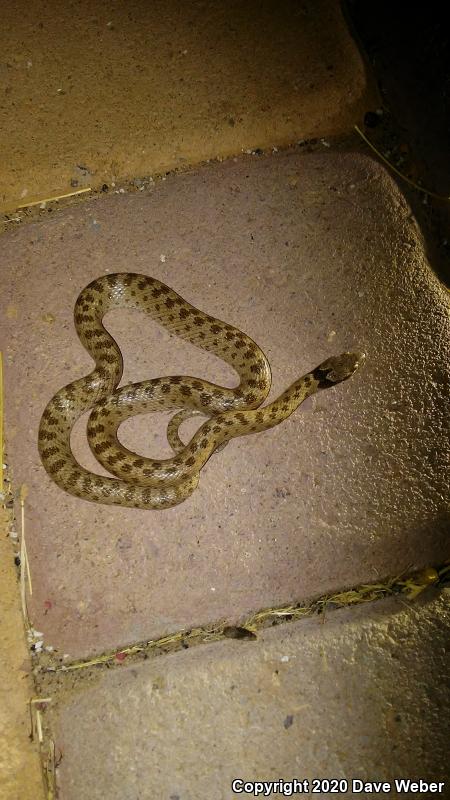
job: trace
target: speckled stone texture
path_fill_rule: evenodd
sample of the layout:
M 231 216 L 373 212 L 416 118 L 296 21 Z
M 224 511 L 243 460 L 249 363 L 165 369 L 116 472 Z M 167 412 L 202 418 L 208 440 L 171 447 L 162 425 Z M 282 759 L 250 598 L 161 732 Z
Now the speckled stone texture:
M 338 0 L 262 0 L 256 4 L 230 0 L 129 0 L 120 4 L 102 0 L 78 0 L 74 2 L 2 0 L 0 38 L 0 82 L 3 90 L 0 111 L 0 209 L 90 186 L 186 167 L 205 159 L 237 154 L 248 148 L 280 146 L 301 139 L 345 133 L 379 100 L 356 46 L 349 35 Z
M 27 503 L 28 547 L 34 586 L 31 609 L 34 626 L 45 633 L 45 642 L 73 658 L 223 618 L 234 621 L 259 608 L 283 604 L 440 561 L 449 556 L 447 391 L 449 326 L 448 299 L 426 262 L 422 241 L 405 200 L 383 168 L 359 154 L 327 152 L 323 155 L 294 153 L 218 164 L 159 182 L 149 194 L 110 197 L 57 213 L 47 220 L 14 230 L 2 239 L 0 266 L 3 276 L 3 347 L 6 359 L 6 423 L 15 482 L 29 484 Z M 263 434 L 234 440 L 203 468 L 199 489 L 182 505 L 161 513 L 96 505 L 69 496 L 51 482 L 40 463 L 36 443 L 38 423 L 47 400 L 59 387 L 90 371 L 92 362 L 75 335 L 71 311 L 80 288 L 103 273 L 128 270 L 144 272 L 169 284 L 194 305 L 245 330 L 265 350 L 273 367 L 272 397 L 330 354 L 356 348 L 367 351 L 367 363 L 350 381 L 312 398 L 281 426 Z M 108 328 L 120 343 L 125 359 L 125 382 L 164 374 L 193 374 L 233 385 L 232 371 L 218 360 L 170 336 L 140 314 L 118 311 L 107 319 Z M 169 455 L 162 419 L 142 416 L 124 424 L 123 442 L 145 454 Z M 74 435 L 74 449 L 84 465 L 95 467 L 79 422 Z
M 450 619 L 448 595 L 427 601 L 419 611 L 390 600 L 348 611 L 331 612 L 325 619 L 306 620 L 263 632 L 256 642 L 223 642 L 103 673 L 96 684 L 68 698 L 52 718 L 58 748 L 65 752 L 58 773 L 62 800 L 118 800 L 136 798 L 143 800 L 228 800 L 252 795 L 232 794 L 232 779 L 259 780 L 334 778 L 370 780 L 387 781 L 403 778 L 447 781 L 447 789 L 441 794 L 422 794 L 415 797 L 448 797 L 448 697 L 445 678 Z M 323 792 L 321 798 L 413 795 L 355 793 L 350 789 L 341 795 Z

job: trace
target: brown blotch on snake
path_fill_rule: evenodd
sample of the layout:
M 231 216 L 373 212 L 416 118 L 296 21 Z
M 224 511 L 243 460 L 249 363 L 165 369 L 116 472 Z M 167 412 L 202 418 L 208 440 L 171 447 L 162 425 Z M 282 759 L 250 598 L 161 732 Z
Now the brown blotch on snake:
M 54 482 L 65 491 L 88 501 L 146 509 L 163 509 L 172 507 L 186 500 L 198 486 L 200 471 L 213 453 L 223 448 L 231 438 L 265 430 L 282 422 L 309 396 L 350 378 L 364 359 L 364 354 L 346 353 L 328 359 L 296 381 L 272 403 L 262 407 L 271 387 L 271 371 L 266 356 L 254 341 L 238 329 L 200 311 L 158 280 L 141 274 L 117 273 L 96 279 L 81 292 L 75 305 L 74 318 L 79 338 L 96 363 L 90 374 L 59 390 L 48 403 L 40 422 L 38 445 L 43 465 Z M 117 388 L 122 376 L 122 357 L 118 346 L 101 322 L 107 312 L 118 307 L 133 308 L 144 312 L 174 335 L 219 357 L 235 370 L 240 382 L 235 388 L 223 387 L 189 376 L 158 378 Z M 131 416 L 163 409 L 177 412 L 169 423 L 167 435 L 175 455 L 171 458 L 157 460 L 144 457 L 125 448 L 117 438 L 118 427 Z M 101 476 L 84 468 L 76 461 L 70 446 L 71 431 L 78 418 L 91 409 L 87 430 L 89 445 L 99 461 L 114 477 Z M 199 414 L 208 417 L 186 445 L 180 438 L 177 430 L 183 421 Z M 177 306 L 176 317 L 168 311 Z M 186 319 L 193 320 L 194 325 L 186 325 Z M 162 295 L 164 302 L 156 302 Z

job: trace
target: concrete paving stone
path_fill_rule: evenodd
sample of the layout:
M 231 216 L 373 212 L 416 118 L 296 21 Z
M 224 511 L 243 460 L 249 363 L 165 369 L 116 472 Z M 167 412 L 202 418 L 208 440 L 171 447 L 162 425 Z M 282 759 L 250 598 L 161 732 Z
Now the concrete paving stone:
M 365 155 L 329 151 L 313 154 L 291 153 L 215 164 L 161 181 L 149 193 L 111 196 L 56 213 L 47 219 L 13 230 L 1 240 L 0 268 L 3 276 L 2 348 L 5 352 L 6 424 L 15 481 L 30 486 L 26 506 L 29 552 L 34 588 L 30 609 L 34 626 L 45 633 L 45 643 L 74 658 L 223 618 L 232 621 L 263 607 L 271 607 L 442 561 L 449 555 L 448 472 L 448 297 L 426 262 L 422 239 L 405 199 L 384 169 Z M 104 273 L 127 270 L 146 273 L 167 283 L 196 306 L 245 330 L 265 350 L 273 367 L 272 397 L 329 355 L 356 348 L 367 352 L 367 363 L 350 381 L 311 399 L 283 425 L 259 435 L 235 440 L 208 462 L 192 497 L 178 508 L 157 512 L 98 505 L 71 497 L 52 483 L 41 466 L 36 445 L 39 420 L 46 402 L 61 386 L 90 371 L 92 362 L 76 337 L 72 317 L 75 299 L 85 284 Z M 125 382 L 168 374 L 192 374 L 233 385 L 232 371 L 221 361 L 171 337 L 149 320 L 125 310 L 114 312 L 106 322 L 125 355 Z M 149 455 L 170 455 L 159 418 L 140 416 L 126 422 L 122 436 L 127 445 Z M 72 444 L 83 465 L 96 469 L 83 435 L 83 420 L 77 424 Z
M 0 111 L 0 151 L 5 154 L 0 167 L 0 209 L 82 188 L 179 168 L 210 158 L 237 154 L 248 148 L 280 146 L 302 139 L 348 132 L 369 107 L 377 106 L 377 94 L 345 23 L 338 0 L 264 0 L 256 5 L 235 0 L 134 0 L 112 4 L 106 0 L 65 2 L 63 7 L 55 0 L 36 0 L 32 3 L 3 0 L 0 34 L 0 79 L 4 89 Z
M 337 778 L 349 780 L 349 789 L 337 795 L 326 790 L 318 797 L 370 797 L 376 794 L 352 791 L 351 780 L 390 781 L 400 778 L 447 782 L 441 794 L 414 794 L 421 797 L 448 797 L 448 670 L 446 660 L 450 623 L 448 595 L 427 600 L 419 610 L 391 600 L 355 609 L 332 612 L 324 619 L 307 620 L 263 631 L 256 642 L 222 642 L 102 673 L 96 684 L 64 698 L 51 716 L 57 750 L 64 754 L 59 768 L 60 800 L 123 800 L 227 800 L 254 795 L 231 792 L 232 780 L 293 780 Z M 378 796 L 414 796 L 392 792 Z

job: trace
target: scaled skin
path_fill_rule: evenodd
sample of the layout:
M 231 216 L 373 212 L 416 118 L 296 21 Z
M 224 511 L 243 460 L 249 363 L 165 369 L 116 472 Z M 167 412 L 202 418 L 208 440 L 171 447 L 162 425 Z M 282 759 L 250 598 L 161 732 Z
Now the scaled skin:
M 95 369 L 87 376 L 64 387 L 50 401 L 42 416 L 39 433 L 39 450 L 45 469 L 59 486 L 75 496 L 95 502 L 151 509 L 169 508 L 187 499 L 198 485 L 200 471 L 213 452 L 231 438 L 268 429 L 285 420 L 308 396 L 349 378 L 363 359 L 363 354 L 346 353 L 330 358 L 295 382 L 267 407 L 259 408 L 270 390 L 271 378 L 270 366 L 262 350 L 243 332 L 195 308 L 164 284 L 148 276 L 131 273 L 116 273 L 95 280 L 80 293 L 75 306 L 75 324 L 81 341 L 96 363 Z M 222 358 L 238 373 L 240 380 L 238 387 L 230 389 L 186 376 L 171 376 L 124 387 L 115 392 L 122 375 L 122 357 L 117 344 L 103 326 L 102 320 L 106 312 L 122 305 L 146 312 L 170 332 Z M 142 412 L 186 408 L 203 411 L 210 417 L 195 434 L 189 444 L 171 459 L 159 460 L 143 458 L 122 446 L 116 436 L 120 424 L 128 417 Z M 116 479 L 99 476 L 81 467 L 75 459 L 70 446 L 70 433 L 77 419 L 86 411 L 93 408 L 88 425 L 88 440 L 95 457 Z

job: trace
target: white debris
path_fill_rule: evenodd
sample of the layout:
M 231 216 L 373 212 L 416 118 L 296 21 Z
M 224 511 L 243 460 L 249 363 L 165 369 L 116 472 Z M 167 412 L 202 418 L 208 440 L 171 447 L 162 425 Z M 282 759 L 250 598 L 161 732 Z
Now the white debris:
M 41 640 L 44 636 L 44 633 L 31 628 L 29 632 L 29 635 L 33 638 L 41 638 Z

